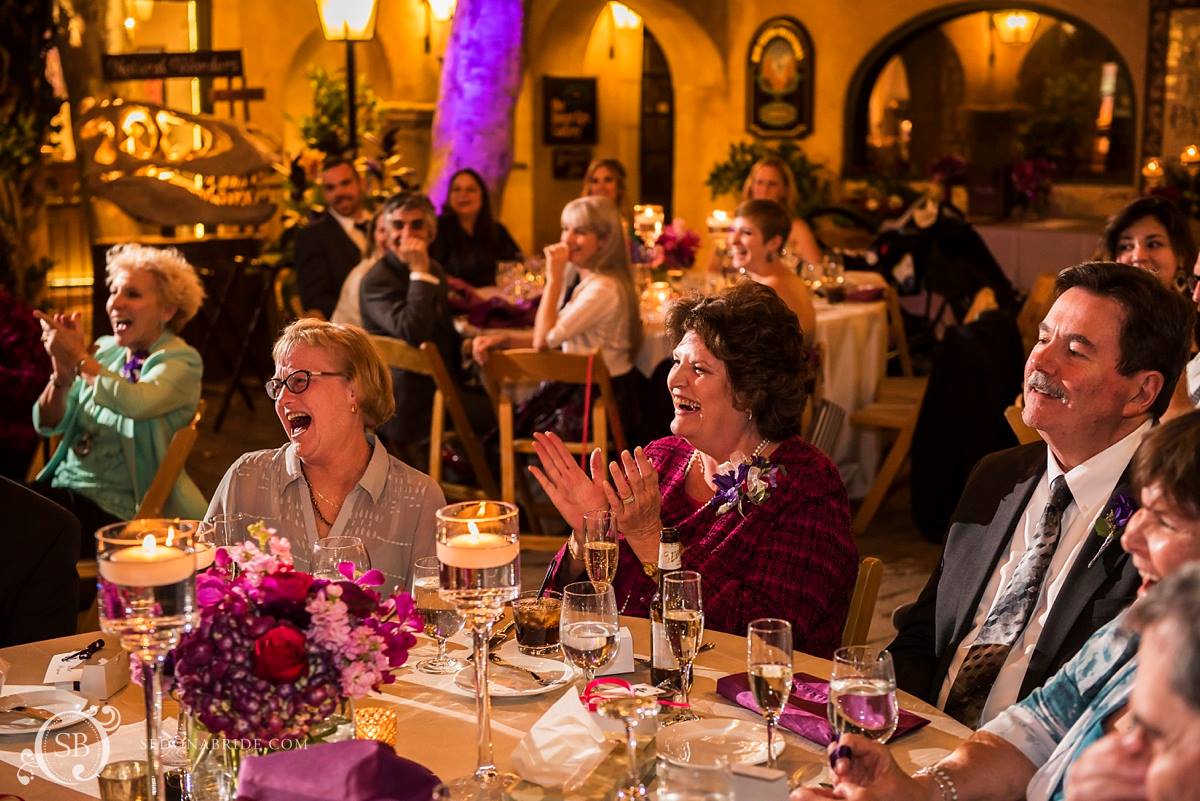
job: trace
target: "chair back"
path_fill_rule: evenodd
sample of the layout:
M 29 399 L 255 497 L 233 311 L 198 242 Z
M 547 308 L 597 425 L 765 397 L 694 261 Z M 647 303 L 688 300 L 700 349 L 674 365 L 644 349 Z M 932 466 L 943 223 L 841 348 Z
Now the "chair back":
M 893 285 L 887 284 L 885 298 L 887 307 L 888 327 L 888 349 L 885 362 L 894 359 L 898 359 L 903 376 L 910 377 L 914 375 L 913 366 L 897 290 Z
M 135 514 L 135 519 L 160 517 L 168 499 L 186 463 L 188 457 L 198 437 L 198 425 L 204 415 L 205 401 L 201 399 L 189 424 L 175 432 L 164 457 L 160 463 L 158 469 Z
M 1056 276 L 1052 274 L 1043 274 L 1038 276 L 1028 293 L 1017 316 L 1017 324 L 1026 353 L 1030 352 L 1038 337 L 1038 327 L 1052 304 Z
M 460 500 L 475 498 L 496 498 L 499 490 L 484 454 L 480 440 L 471 424 L 457 386 L 437 348 L 432 342 L 425 342 L 418 348 L 400 339 L 381 335 L 369 335 L 370 339 L 387 366 L 431 377 L 435 384 L 431 422 L 429 462 L 430 476 L 441 485 L 448 498 Z M 469 487 L 443 481 L 442 442 L 454 435 L 464 449 L 479 487 Z M 447 432 L 445 426 L 445 414 L 449 410 L 453 431 Z
M 822 399 L 817 403 L 815 412 L 806 437 L 809 443 L 827 455 L 832 456 L 833 449 L 841 432 L 846 416 L 845 409 L 828 399 Z
M 866 557 L 861 561 L 842 638 L 842 646 L 862 645 L 867 642 L 883 572 L 883 562 L 876 557 Z
M 994 290 L 989 287 L 984 287 L 977 292 L 963 320 L 963 324 L 969 324 L 974 322 L 987 311 L 998 309 L 999 307 Z
M 1005 409 L 1004 416 L 1014 434 L 1021 445 L 1037 442 L 1041 439 L 1040 433 L 1023 422 L 1022 414 L 1023 410 L 1023 395 L 1017 395 L 1014 403 Z
M 276 325 L 276 330 L 282 330 L 288 323 L 306 316 L 296 289 L 296 270 L 291 267 L 283 267 L 276 272 L 272 284 L 273 296 L 275 301 Z

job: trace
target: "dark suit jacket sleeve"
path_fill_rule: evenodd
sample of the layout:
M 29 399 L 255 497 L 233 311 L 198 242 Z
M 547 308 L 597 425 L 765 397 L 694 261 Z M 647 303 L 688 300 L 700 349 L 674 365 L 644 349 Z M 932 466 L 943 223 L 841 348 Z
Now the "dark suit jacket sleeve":
M 294 261 L 299 292 L 304 310 L 318 308 L 328 320 L 336 306 L 340 287 L 336 285 L 333 269 L 328 262 L 329 254 L 323 244 L 319 224 L 315 224 L 299 231 L 296 236 Z
M 406 272 L 401 276 L 381 259 L 370 269 L 360 285 L 360 304 L 364 327 L 369 332 L 398 338 L 418 347 L 422 342 L 433 340 L 438 319 L 439 297 L 445 286 L 422 281 L 410 280 Z

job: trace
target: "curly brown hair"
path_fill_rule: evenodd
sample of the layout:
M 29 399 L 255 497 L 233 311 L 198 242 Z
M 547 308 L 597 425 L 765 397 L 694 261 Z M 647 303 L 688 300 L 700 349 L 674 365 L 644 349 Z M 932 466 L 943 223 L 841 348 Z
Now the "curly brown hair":
M 689 331 L 696 333 L 712 353 L 725 364 L 732 388 L 735 408 L 749 412 L 762 437 L 777 442 L 800 433 L 802 415 L 807 398 L 808 362 L 798 318 L 771 288 L 746 280 L 708 297 L 693 294 L 675 302 L 668 312 L 666 326 L 671 348 L 675 347 Z

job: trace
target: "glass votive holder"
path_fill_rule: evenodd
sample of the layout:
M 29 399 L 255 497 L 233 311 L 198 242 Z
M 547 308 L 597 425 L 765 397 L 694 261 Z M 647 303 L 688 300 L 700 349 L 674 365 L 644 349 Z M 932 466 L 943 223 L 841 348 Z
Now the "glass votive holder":
M 99 798 L 103 801 L 147 801 L 146 763 L 142 761 L 134 760 L 125 760 L 108 763 L 98 775 Z
M 362 740 L 375 740 L 394 748 L 397 734 L 397 710 L 387 706 L 370 706 L 354 708 L 355 738 Z

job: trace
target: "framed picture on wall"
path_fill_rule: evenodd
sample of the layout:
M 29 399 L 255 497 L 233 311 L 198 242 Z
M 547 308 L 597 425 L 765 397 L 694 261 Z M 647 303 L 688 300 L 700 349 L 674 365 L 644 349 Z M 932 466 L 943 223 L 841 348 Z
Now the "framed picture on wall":
M 1177 159 L 1181 152 L 1190 145 L 1200 145 L 1200 0 L 1151 0 L 1142 150 L 1143 160 L 1151 158 Z
M 793 18 L 782 16 L 767 20 L 759 27 L 751 41 L 746 64 L 747 86 L 746 95 L 747 131 L 764 138 L 802 138 L 812 133 L 812 108 L 814 77 L 814 54 L 811 38 L 802 24 Z
M 595 145 L 597 141 L 597 82 L 595 77 L 557 77 L 545 76 L 543 80 L 543 145 Z

